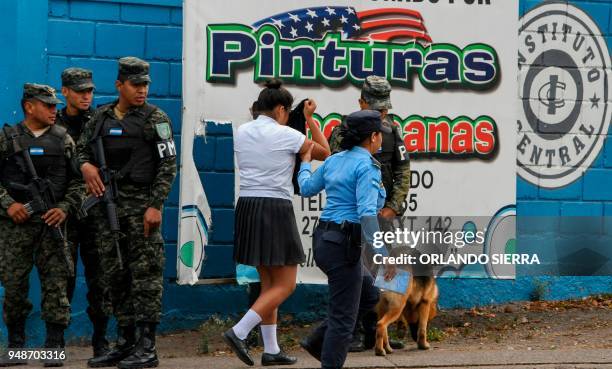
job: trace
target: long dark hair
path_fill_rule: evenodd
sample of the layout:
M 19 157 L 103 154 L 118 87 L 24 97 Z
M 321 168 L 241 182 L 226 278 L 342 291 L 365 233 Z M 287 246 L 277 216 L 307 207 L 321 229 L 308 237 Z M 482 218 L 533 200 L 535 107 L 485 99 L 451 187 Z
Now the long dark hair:
M 276 106 L 280 105 L 284 107 L 289 111 L 293 103 L 294 99 L 290 92 L 283 87 L 282 86 L 282 81 L 277 79 L 271 79 L 264 83 L 265 88 L 260 93 L 257 100 L 256 105 L 258 112 L 271 112 Z

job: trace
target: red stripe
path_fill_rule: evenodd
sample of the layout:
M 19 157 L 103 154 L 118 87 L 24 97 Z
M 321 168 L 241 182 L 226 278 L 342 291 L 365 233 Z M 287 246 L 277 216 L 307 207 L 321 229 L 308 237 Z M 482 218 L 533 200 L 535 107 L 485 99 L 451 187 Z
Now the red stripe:
M 379 41 L 390 41 L 396 38 L 405 37 L 424 40 L 430 43 L 433 42 L 429 35 L 419 32 L 403 30 L 398 30 L 396 31 L 390 31 L 373 33 L 368 36 L 372 39 Z M 368 35 L 360 35 L 363 37 Z
M 408 9 L 388 8 L 383 8 L 379 9 L 374 9 L 356 12 L 357 17 L 361 20 L 364 18 L 372 16 L 389 15 L 396 15 L 398 14 L 411 16 L 416 18 L 422 20 L 421 14 L 417 11 L 412 10 Z
M 421 22 L 412 20 L 389 19 L 387 20 L 379 20 L 362 22 L 360 27 L 364 30 L 368 30 L 393 26 L 404 26 L 416 28 L 424 31 L 425 29 L 424 25 Z

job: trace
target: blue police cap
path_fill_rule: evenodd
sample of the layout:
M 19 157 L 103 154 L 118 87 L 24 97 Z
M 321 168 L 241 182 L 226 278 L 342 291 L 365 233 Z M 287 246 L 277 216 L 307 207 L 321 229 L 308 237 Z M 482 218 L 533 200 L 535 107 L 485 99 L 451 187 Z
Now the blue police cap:
M 353 113 L 347 116 L 346 120 L 348 128 L 356 131 L 364 135 L 368 135 L 374 132 L 379 132 L 390 133 L 391 129 L 383 124 L 381 118 L 381 113 L 377 111 L 373 110 L 362 110 Z

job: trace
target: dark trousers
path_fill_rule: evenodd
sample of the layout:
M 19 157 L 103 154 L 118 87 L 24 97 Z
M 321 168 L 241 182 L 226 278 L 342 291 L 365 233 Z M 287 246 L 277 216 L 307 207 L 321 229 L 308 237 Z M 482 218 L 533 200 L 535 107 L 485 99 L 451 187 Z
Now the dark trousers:
M 358 312 L 362 286 L 362 274 L 361 253 L 359 249 L 350 247 L 346 234 L 340 231 L 332 230 L 326 230 L 319 226 L 314 232 L 313 239 L 314 258 L 318 266 L 328 276 L 329 298 L 328 316 L 322 324 L 312 333 L 312 338 L 323 340 L 321 358 L 322 368 L 341 368 L 346 358 Z
M 360 324 L 365 335 L 370 337 L 375 336 L 377 320 L 377 315 L 374 309 L 379 299 L 380 294 L 378 288 L 374 286 L 374 278 L 367 272 L 363 272 L 362 285 L 358 311 L 358 318 L 355 327 L 355 333 L 358 333 L 359 327 Z
M 79 253 L 83 264 L 86 283 L 88 290 L 86 297 L 88 302 L 87 313 L 89 317 L 90 321 L 94 322 L 108 319 L 104 313 L 102 304 L 103 298 L 103 293 L 100 284 L 100 267 L 99 255 L 95 246 L 95 230 L 91 223 L 91 219 L 79 220 L 72 217 L 68 219 L 67 232 L 67 237 L 71 241 L 72 247 L 71 251 L 74 264 L 74 273 L 68 281 L 68 299 L 72 303 L 76 285 L 76 272 Z

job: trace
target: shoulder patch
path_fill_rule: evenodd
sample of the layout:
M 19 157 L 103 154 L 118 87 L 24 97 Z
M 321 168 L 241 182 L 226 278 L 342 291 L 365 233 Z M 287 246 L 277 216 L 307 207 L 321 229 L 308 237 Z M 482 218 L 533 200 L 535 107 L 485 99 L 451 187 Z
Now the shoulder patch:
M 169 140 L 172 136 L 172 130 L 169 123 L 167 122 L 161 122 L 155 124 L 155 128 L 158 135 L 160 139 L 165 140 Z

